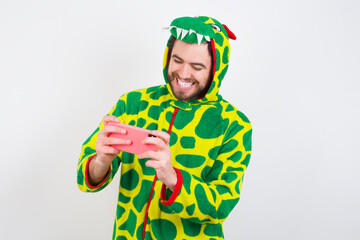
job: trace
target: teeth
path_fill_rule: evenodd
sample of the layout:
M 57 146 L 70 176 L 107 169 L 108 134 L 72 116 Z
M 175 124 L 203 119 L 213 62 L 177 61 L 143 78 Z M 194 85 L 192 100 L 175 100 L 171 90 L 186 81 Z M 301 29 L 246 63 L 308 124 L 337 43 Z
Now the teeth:
M 176 28 L 177 34 L 177 38 L 180 38 L 182 33 L 182 29 L 178 28 Z
M 196 33 L 197 35 L 198 45 L 200 45 L 203 38 L 203 35 Z
M 178 81 L 178 82 L 181 87 L 187 88 L 193 85 L 193 83 L 180 80 L 179 78 Z
M 183 28 L 182 33 L 181 40 L 187 35 L 189 31 L 184 29 Z
M 197 38 L 198 44 L 200 45 L 203 38 L 205 38 L 205 40 L 209 42 L 210 41 L 210 37 L 209 36 L 200 34 L 195 31 L 196 30 L 190 29 L 188 30 L 180 28 L 173 26 L 169 26 L 171 27 L 166 27 L 162 29 L 166 30 L 170 30 L 174 28 L 176 29 L 176 38 L 180 39 L 180 40 L 184 39 L 187 35 L 191 35 L 191 34 L 195 33 Z

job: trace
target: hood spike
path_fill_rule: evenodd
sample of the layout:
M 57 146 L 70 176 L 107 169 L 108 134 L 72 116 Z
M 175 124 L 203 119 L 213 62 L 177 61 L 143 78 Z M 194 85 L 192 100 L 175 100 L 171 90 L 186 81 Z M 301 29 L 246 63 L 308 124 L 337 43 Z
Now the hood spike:
M 182 31 L 184 29 L 176 28 L 177 34 L 176 38 L 179 39 L 181 37 Z
M 174 26 L 168 26 L 170 27 L 166 27 L 162 28 L 165 30 L 169 30 L 169 31 L 174 28 L 176 27 Z
M 181 40 L 187 35 L 189 31 L 184 29 L 182 31 Z
M 210 37 L 205 35 L 204 36 L 206 40 L 206 41 L 210 42 Z
M 203 35 L 196 33 L 197 35 L 198 45 L 200 45 L 203 38 Z

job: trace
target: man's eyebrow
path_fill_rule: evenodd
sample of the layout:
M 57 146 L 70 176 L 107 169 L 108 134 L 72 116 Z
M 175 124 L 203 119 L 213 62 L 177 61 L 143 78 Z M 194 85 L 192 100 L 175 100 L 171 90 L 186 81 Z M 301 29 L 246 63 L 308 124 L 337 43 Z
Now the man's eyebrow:
M 173 54 L 172 57 L 176 58 L 182 61 L 184 60 L 182 59 L 178 56 L 175 54 Z
M 204 64 L 200 63 L 191 63 L 191 65 L 194 65 L 202 67 L 206 69 L 206 66 Z
M 198 63 L 194 62 L 196 63 L 191 63 L 189 64 L 194 65 L 202 67 L 206 69 L 206 66 L 205 65 L 201 63 Z M 179 60 L 183 61 L 183 59 L 178 56 L 179 55 L 173 54 L 172 57 L 175 58 L 179 59 Z

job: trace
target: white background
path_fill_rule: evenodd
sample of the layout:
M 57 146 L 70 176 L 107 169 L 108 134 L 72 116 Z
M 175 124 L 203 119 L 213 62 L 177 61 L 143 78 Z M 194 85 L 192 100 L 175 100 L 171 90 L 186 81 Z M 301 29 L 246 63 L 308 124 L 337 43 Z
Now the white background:
M 360 1 L 331 0 L 217 1 L 126 1 L 64 0 L 60 1 L 30 0 L 2 0 L 0 4 L 0 102 L 1 106 L 0 215 L 0 239 L 111 239 L 115 214 L 119 176 L 104 191 L 94 194 L 80 192 L 76 184 L 76 168 L 81 145 L 122 94 L 131 90 L 162 84 L 162 59 L 168 33 L 162 29 L 170 24 L 172 19 L 183 16 L 210 15 L 226 24 L 238 36 L 238 40 L 231 42 L 232 50 L 229 70 L 221 89 L 221 94 L 249 117 L 253 125 L 253 155 L 244 179 L 241 200 L 224 224 L 225 239 L 272 239 L 277 240 L 300 239 L 360 239 L 360 165 L 359 161 L 360 57 Z

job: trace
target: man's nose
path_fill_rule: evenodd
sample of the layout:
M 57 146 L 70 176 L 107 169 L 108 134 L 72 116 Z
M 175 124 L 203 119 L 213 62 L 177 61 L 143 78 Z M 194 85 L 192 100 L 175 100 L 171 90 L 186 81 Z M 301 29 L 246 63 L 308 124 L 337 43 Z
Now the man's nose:
M 183 79 L 191 78 L 191 66 L 190 66 L 186 64 L 185 64 L 183 65 L 182 65 L 178 72 L 180 78 Z

